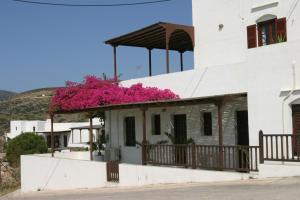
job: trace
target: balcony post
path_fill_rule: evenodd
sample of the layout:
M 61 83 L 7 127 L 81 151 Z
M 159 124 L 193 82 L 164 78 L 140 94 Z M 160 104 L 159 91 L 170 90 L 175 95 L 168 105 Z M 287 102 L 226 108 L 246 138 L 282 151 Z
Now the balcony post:
M 217 102 L 218 114 L 218 121 L 219 137 L 219 166 L 220 170 L 223 170 L 224 166 L 223 164 L 224 164 L 223 146 L 223 125 L 222 121 L 223 115 L 223 99 L 219 99 Z
M 166 72 L 169 73 L 170 73 L 169 58 L 169 44 L 167 41 L 166 48 Z
M 166 29 L 166 37 L 165 35 L 166 39 L 166 46 L 165 44 L 166 48 L 166 73 L 170 73 L 170 69 L 169 54 L 169 46 L 170 48 L 169 43 L 170 43 L 171 31 L 173 31 L 167 28 Z
M 152 49 L 148 49 L 149 59 L 149 75 L 151 78 L 152 74 Z
M 196 146 L 194 142 L 192 145 L 192 169 L 196 169 Z
M 146 111 L 147 109 L 145 108 L 140 109 L 142 110 L 142 116 L 143 132 L 142 148 L 142 164 L 145 165 L 147 164 L 147 151 L 146 153 L 147 143 L 146 128 Z
M 116 50 L 117 46 L 113 46 L 114 56 L 114 79 L 116 82 L 118 77 L 117 76 L 117 51 Z
M 184 52 L 180 51 L 180 68 L 182 72 L 183 70 L 183 53 Z
M 264 162 L 264 152 L 263 137 L 263 132 L 261 129 L 259 132 L 259 160 L 260 164 L 263 164 Z

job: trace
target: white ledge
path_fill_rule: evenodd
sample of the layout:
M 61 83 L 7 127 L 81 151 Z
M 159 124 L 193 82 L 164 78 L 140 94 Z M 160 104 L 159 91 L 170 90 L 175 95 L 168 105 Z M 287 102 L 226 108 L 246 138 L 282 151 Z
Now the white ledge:
M 289 92 L 293 89 L 281 89 L 281 92 Z M 300 91 L 300 88 L 296 88 L 294 91 Z
M 252 10 L 259 9 L 264 8 L 262 7 L 267 7 L 277 5 L 279 2 L 279 0 L 271 0 L 267 1 L 261 2 L 257 4 L 255 4 L 252 6 Z

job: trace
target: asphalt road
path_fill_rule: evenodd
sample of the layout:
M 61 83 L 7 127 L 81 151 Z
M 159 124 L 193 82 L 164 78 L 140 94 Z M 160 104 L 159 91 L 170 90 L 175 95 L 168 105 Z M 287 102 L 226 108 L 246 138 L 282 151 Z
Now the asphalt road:
M 115 188 L 109 188 L 93 190 L 81 190 L 52 192 L 41 192 L 22 194 L 19 191 L 0 198 L 2 200 L 80 200 L 115 200 L 119 199 L 126 200 L 160 200 L 164 199 L 169 200 L 183 200 L 187 199 L 208 200 L 282 200 L 300 200 L 300 177 L 296 177 L 294 178 L 268 179 L 264 180 L 250 180 L 234 182 L 192 184 L 172 185 L 161 185 L 148 187 L 130 188 L 125 188 L 121 189 Z

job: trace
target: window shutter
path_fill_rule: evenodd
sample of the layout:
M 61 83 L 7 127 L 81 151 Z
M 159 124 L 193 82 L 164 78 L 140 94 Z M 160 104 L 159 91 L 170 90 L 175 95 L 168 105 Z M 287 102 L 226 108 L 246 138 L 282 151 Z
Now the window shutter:
M 262 26 L 259 26 L 258 24 L 258 46 L 263 46 L 262 41 Z
M 256 25 L 252 25 L 250 26 L 247 27 L 247 32 L 248 48 L 251 49 L 249 48 L 253 48 L 257 47 L 257 38 L 256 29 Z
M 286 18 L 279 18 L 281 19 L 277 19 L 276 22 L 276 35 L 277 39 L 283 40 L 281 42 L 285 41 L 283 42 L 287 41 L 287 33 L 286 22 Z

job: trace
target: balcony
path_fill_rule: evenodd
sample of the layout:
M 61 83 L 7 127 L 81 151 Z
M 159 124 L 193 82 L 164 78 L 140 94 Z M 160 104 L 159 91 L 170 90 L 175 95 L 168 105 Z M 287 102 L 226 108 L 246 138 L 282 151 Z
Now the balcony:
M 184 67 L 183 54 L 188 51 L 193 52 L 195 43 L 194 38 L 194 27 L 190 26 L 160 22 L 141 29 L 118 37 L 105 41 L 105 43 L 110 45 L 113 47 L 114 57 L 114 79 L 117 80 L 118 73 L 117 66 L 117 47 L 122 46 L 135 47 L 146 48 L 148 51 L 148 60 L 149 68 L 148 70 L 149 76 L 152 76 L 152 49 L 158 49 L 165 50 L 166 54 L 166 73 L 170 73 L 170 51 L 175 51 L 179 52 L 180 56 L 180 70 L 183 71 Z

